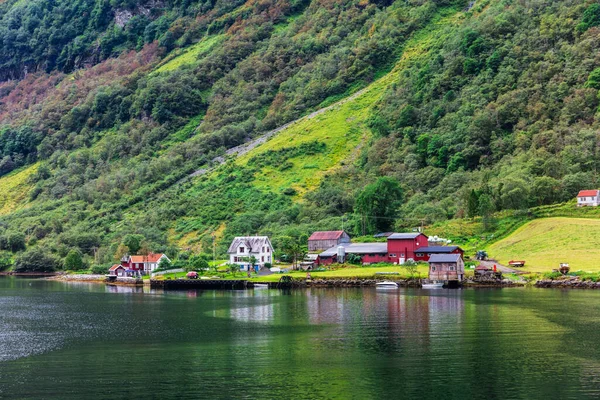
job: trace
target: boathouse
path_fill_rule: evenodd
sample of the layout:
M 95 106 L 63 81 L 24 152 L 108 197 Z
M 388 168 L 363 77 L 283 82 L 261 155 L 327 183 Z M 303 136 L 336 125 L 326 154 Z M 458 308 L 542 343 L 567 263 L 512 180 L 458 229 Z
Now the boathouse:
M 119 264 L 115 264 L 109 268 L 109 275 L 114 276 L 124 276 L 126 275 L 125 270 L 126 272 L 126 268 Z
M 344 243 L 350 243 L 351 241 L 350 237 L 345 231 L 341 230 L 339 231 L 319 231 L 315 232 L 309 237 L 308 242 L 308 252 L 314 252 L 323 251 Z
M 432 254 L 429 259 L 429 279 L 436 281 L 462 281 L 464 278 L 464 262 L 461 254 Z

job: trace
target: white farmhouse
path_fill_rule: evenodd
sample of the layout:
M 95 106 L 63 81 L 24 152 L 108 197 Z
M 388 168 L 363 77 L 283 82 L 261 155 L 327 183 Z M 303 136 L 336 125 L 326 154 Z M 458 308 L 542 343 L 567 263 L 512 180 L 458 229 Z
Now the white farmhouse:
M 242 271 L 248 271 L 251 267 L 251 257 L 255 257 L 255 265 L 262 267 L 266 263 L 273 263 L 273 248 L 268 236 L 249 236 L 247 237 L 235 237 L 232 242 L 228 250 L 230 258 L 229 262 L 232 264 L 239 264 Z
M 591 206 L 595 207 L 600 205 L 600 190 L 583 190 L 578 193 L 577 200 L 577 207 L 587 206 Z

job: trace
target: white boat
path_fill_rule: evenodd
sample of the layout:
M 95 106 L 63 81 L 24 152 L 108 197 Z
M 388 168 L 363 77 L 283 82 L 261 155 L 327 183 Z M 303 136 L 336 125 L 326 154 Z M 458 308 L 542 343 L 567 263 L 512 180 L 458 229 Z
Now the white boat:
M 423 289 L 439 289 L 443 288 L 443 282 L 432 282 L 430 283 L 423 283 L 422 286 Z
M 378 282 L 376 283 L 376 287 L 395 288 L 399 287 L 397 286 L 399 285 L 395 282 L 391 281 L 381 281 L 383 282 Z

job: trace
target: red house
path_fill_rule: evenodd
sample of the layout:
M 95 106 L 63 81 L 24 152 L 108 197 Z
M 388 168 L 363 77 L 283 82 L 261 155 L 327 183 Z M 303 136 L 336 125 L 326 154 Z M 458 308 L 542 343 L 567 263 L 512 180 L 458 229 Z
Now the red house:
M 394 263 L 403 264 L 406 260 L 411 259 L 417 260 L 416 254 L 416 250 L 420 248 L 428 246 L 428 237 L 422 233 L 415 232 L 413 233 L 395 233 L 387 237 L 387 248 L 389 261 Z
M 149 253 L 148 255 L 132 255 L 134 256 L 125 255 L 121 260 L 121 265 L 126 268 L 126 270 L 136 271 L 140 271 L 148 273 L 151 272 L 159 266 L 161 260 L 164 259 L 170 261 L 166 255 L 164 254 Z
M 456 246 L 424 246 L 426 247 L 421 247 L 415 250 L 415 254 L 414 261 L 429 261 L 431 255 L 436 254 L 459 254 L 464 258 L 464 251 L 460 247 Z

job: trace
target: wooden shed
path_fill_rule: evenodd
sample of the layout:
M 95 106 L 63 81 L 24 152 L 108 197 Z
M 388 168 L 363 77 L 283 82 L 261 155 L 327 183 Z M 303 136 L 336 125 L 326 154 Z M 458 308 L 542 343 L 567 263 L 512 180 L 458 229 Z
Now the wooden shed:
M 321 231 L 315 232 L 309 237 L 308 242 L 308 252 L 314 252 L 323 251 L 339 245 L 343 243 L 350 243 L 350 237 L 345 231 L 341 230 L 342 231 Z
M 437 281 L 462 281 L 464 277 L 464 263 L 461 254 L 432 254 L 429 259 L 429 279 Z

